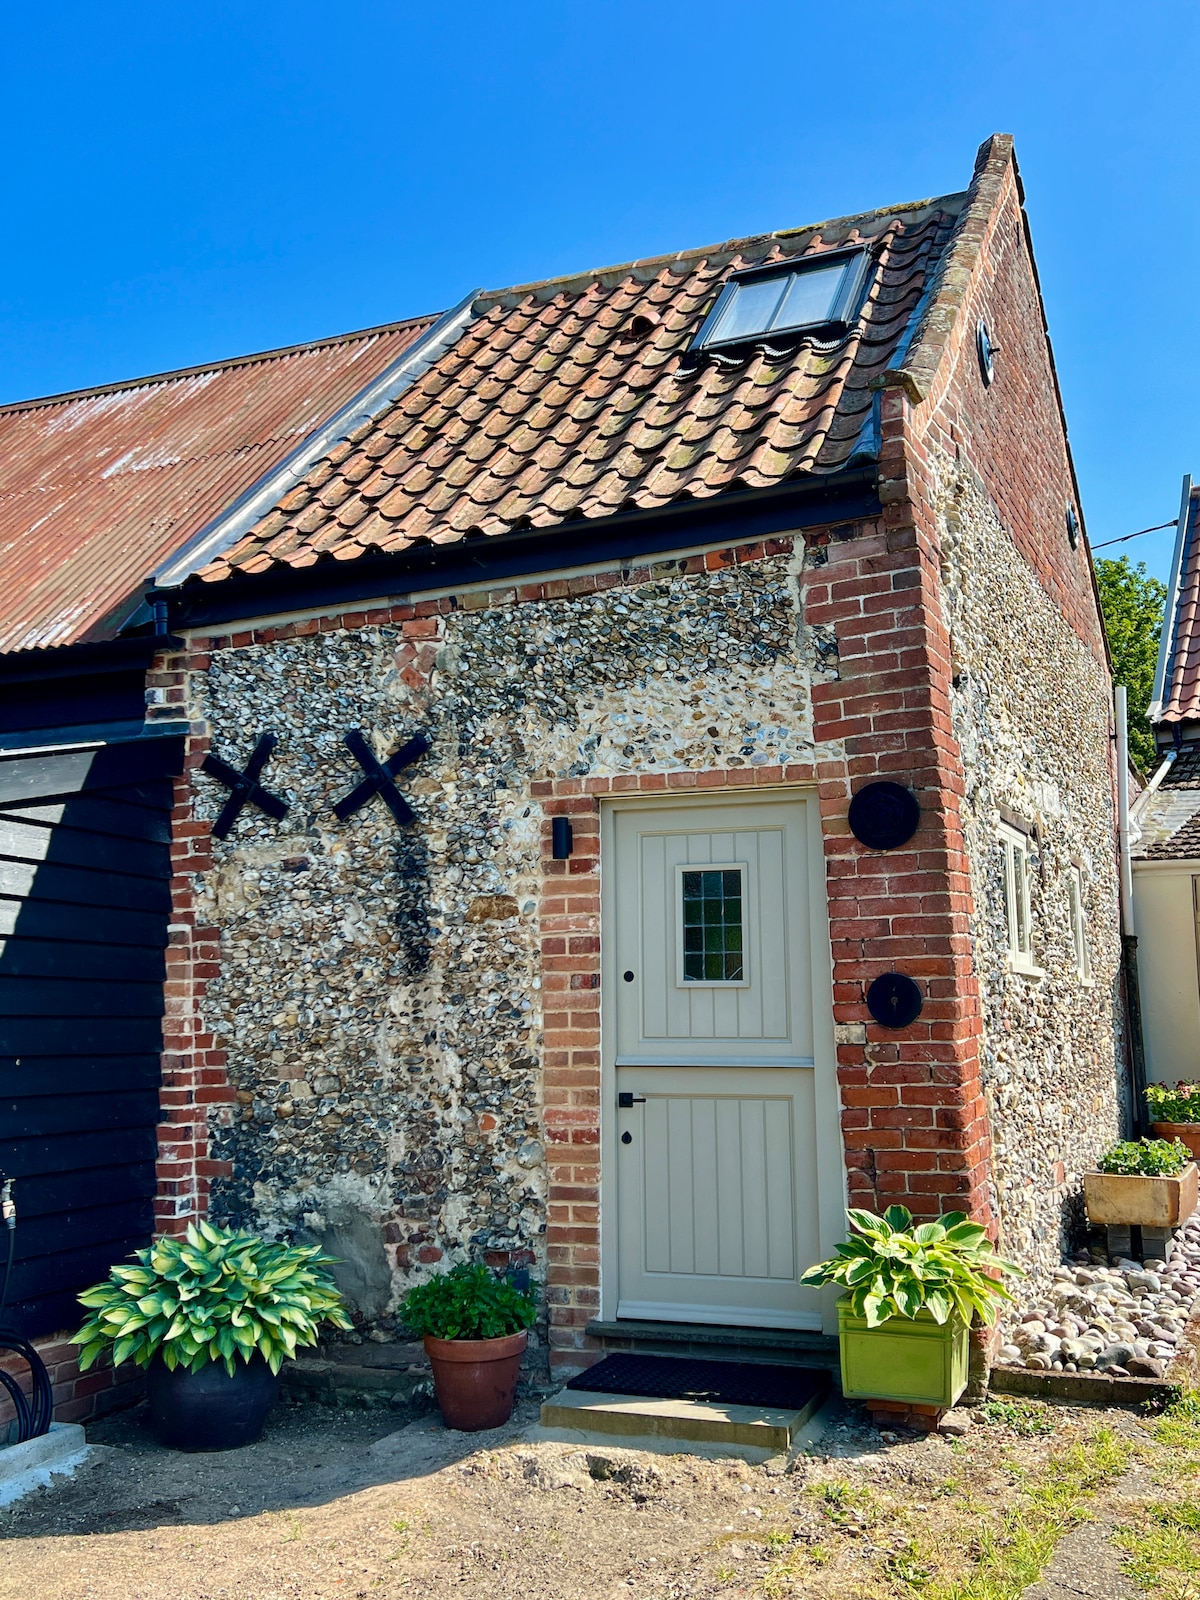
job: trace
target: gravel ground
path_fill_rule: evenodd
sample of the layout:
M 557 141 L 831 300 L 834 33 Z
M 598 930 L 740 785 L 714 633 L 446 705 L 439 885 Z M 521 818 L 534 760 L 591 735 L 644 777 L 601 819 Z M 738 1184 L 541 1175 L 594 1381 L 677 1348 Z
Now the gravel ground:
M 1076 1371 L 1105 1370 L 1118 1375 L 1161 1377 L 1174 1356 L 1189 1316 L 1200 1311 L 1200 1216 L 1197 1212 L 1180 1232 L 1170 1262 L 1121 1260 L 1111 1266 L 1083 1251 L 1072 1263 L 1057 1269 L 1049 1294 L 1006 1319 L 1006 1342 L 999 1351 L 998 1362 L 1040 1370 Z
M 41 1491 L 1 1515 L 0 1598 L 99 1596 L 103 1600 L 286 1600 L 419 1595 L 424 1599 L 611 1600 L 633 1594 L 675 1600 L 786 1594 L 832 1600 L 897 1592 L 890 1577 L 916 1527 L 938 1531 L 952 1562 L 971 1544 L 960 1523 L 1000 1509 L 1053 1449 L 1096 1428 L 1099 1414 L 1032 1403 L 985 1408 L 964 1439 L 877 1432 L 857 1409 L 835 1409 L 826 1434 L 789 1471 L 695 1458 L 528 1442 L 524 1434 L 536 1413 L 528 1402 L 511 1427 L 486 1435 L 454 1434 L 429 1417 L 388 1433 L 389 1419 L 378 1414 L 281 1404 L 259 1445 L 229 1454 L 194 1456 L 165 1451 L 151 1440 L 138 1410 L 106 1420 L 89 1430 L 102 1453 L 76 1480 Z M 1143 1432 L 1130 1416 L 1111 1412 L 1100 1422 Z

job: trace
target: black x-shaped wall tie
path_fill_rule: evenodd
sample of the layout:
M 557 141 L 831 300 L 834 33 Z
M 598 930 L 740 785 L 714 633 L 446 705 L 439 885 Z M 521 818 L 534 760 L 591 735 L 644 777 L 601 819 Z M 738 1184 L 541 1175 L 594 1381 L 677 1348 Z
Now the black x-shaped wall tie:
M 275 734 L 267 732 L 260 737 L 244 770 L 240 772 L 216 756 L 206 755 L 201 768 L 227 786 L 232 791 L 211 830 L 215 837 L 225 839 L 244 806 L 248 803 L 279 821 L 289 810 L 287 803 L 261 785 L 258 779 L 277 742 Z
M 432 747 L 425 735 L 418 734 L 404 744 L 381 764 L 377 759 L 360 730 L 350 730 L 344 736 L 344 741 L 367 776 L 334 807 L 335 813 L 343 822 L 377 794 L 388 807 L 399 824 L 406 827 L 416 820 L 415 814 L 394 783 L 394 776 L 417 760 Z

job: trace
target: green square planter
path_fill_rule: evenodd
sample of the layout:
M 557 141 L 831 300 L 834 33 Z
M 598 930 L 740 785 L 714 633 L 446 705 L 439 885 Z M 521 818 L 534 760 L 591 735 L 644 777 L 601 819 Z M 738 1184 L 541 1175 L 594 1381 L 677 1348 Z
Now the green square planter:
M 894 1317 L 877 1328 L 869 1328 L 864 1318 L 853 1315 L 845 1298 L 838 1302 L 842 1388 L 846 1399 L 881 1399 L 951 1408 L 967 1387 L 970 1333 L 966 1324 L 954 1316 L 944 1325 L 937 1324 L 928 1311 L 920 1311 L 915 1318 Z

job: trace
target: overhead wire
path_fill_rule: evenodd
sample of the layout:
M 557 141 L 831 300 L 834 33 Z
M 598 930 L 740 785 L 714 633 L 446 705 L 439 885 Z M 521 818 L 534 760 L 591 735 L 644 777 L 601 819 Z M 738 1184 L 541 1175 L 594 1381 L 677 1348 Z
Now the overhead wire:
M 1170 521 L 1123 536 L 1094 545 L 1090 548 L 1097 550 L 1128 541 L 1156 531 L 1177 526 L 1177 518 Z

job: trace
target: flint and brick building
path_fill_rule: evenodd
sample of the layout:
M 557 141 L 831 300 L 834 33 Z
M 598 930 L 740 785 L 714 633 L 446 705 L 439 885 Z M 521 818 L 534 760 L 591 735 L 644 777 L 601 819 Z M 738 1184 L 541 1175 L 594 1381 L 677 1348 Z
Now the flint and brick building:
M 845 1205 L 969 1210 L 1036 1274 L 1049 1274 L 1078 1218 L 1079 1174 L 1126 1116 L 1110 687 L 1101 623 L 1012 143 L 992 137 L 962 193 L 543 283 L 468 295 L 452 312 L 373 336 L 406 342 L 321 421 L 150 555 L 107 631 L 147 675 L 130 749 L 172 750 L 166 954 L 154 1225 L 178 1230 L 194 1215 L 326 1242 L 364 1321 L 386 1335 L 410 1278 L 466 1256 L 532 1269 L 545 1286 L 552 1363 L 578 1369 L 639 1322 L 829 1332 L 832 1301 L 796 1280 L 842 1237 Z M 79 602 L 72 591 L 43 608 L 40 661 L 68 659 L 53 618 Z M 29 1191 L 54 1189 L 30 1150 Z

